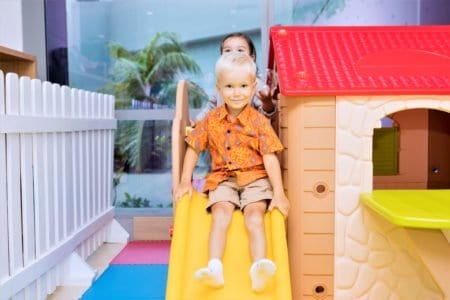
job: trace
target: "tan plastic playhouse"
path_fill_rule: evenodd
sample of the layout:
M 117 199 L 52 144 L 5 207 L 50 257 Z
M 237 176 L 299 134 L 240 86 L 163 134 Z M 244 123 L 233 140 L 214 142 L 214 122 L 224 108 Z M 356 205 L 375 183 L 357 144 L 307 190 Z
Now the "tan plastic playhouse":
M 275 70 L 279 92 L 279 134 L 286 149 L 281 156 L 285 188 L 291 204 L 291 210 L 287 222 L 287 239 L 292 299 L 337 299 L 342 300 L 367 299 L 450 299 L 450 245 L 448 241 L 450 222 L 450 26 L 378 27 L 304 27 L 276 26 L 271 29 L 269 67 Z M 382 120 L 388 116 L 399 129 L 397 149 L 398 167 L 395 174 L 374 176 L 373 150 L 374 131 L 382 126 Z M 174 119 L 178 146 L 173 149 L 174 183 L 179 178 L 184 147 L 183 139 L 188 118 Z M 187 105 L 181 109 L 182 115 L 187 116 Z M 260 294 L 256 299 L 268 299 Z
M 277 71 L 280 91 L 280 135 L 286 148 L 283 155 L 284 181 L 292 207 L 288 221 L 288 243 L 293 299 L 450 299 L 450 245 L 445 237 L 450 219 L 450 162 L 450 26 L 382 27 L 290 27 L 280 26 L 271 28 L 270 66 Z M 381 119 L 387 115 L 395 119 L 400 129 L 399 173 L 389 176 L 373 176 L 372 150 L 374 128 L 380 127 Z M 364 195 L 374 206 L 365 205 L 361 201 Z M 434 197 L 431 187 L 439 187 L 438 195 Z M 427 221 L 421 214 L 428 209 L 430 213 Z M 374 189 L 392 189 L 382 191 L 388 195 L 375 193 Z M 413 191 L 413 197 L 405 196 L 409 192 Z M 434 208 L 425 206 L 435 202 Z M 426 221 L 414 223 L 416 218 Z M 406 211 L 412 215 L 400 215 Z

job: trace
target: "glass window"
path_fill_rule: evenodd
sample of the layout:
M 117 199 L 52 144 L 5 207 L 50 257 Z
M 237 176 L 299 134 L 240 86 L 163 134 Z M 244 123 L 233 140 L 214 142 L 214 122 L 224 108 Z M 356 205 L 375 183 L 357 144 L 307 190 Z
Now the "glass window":
M 115 170 L 114 193 L 114 202 L 115 206 L 123 208 L 168 208 L 172 207 L 170 195 L 171 193 L 171 175 L 170 171 L 171 165 L 171 152 L 166 150 L 170 148 L 170 140 L 171 122 L 168 120 L 122 120 L 119 121 L 115 143 L 114 172 Z
M 162 32 L 171 32 L 175 33 L 193 59 L 199 64 L 202 74 L 194 77 L 185 76 L 193 79 L 209 92 L 214 87 L 213 80 L 214 63 L 219 53 L 219 43 L 224 35 L 236 31 L 242 31 L 250 33 L 258 49 L 260 49 L 261 5 L 259 1 L 246 0 L 240 1 L 218 1 L 211 5 L 210 1 L 200 0 L 191 1 L 173 0 L 130 0 L 80 1 L 68 0 L 66 4 L 67 8 L 69 71 L 69 79 L 72 86 L 93 90 L 99 89 L 108 82 L 112 60 L 107 47 L 113 42 L 121 45 L 129 51 L 137 51 L 147 46 L 156 34 Z
M 115 173 L 114 188 L 114 204 L 121 209 L 135 208 L 152 213 L 166 214 L 171 208 L 171 121 L 173 117 L 176 83 L 180 78 L 191 81 L 190 104 L 191 108 L 199 108 L 206 103 L 208 97 L 215 89 L 214 66 L 219 53 L 220 42 L 226 34 L 238 31 L 249 34 L 256 46 L 259 70 L 264 70 L 261 47 L 261 29 L 263 2 L 251 0 L 217 1 L 211 6 L 211 1 L 201 0 L 186 1 L 180 0 L 66 0 L 68 75 L 70 86 L 83 89 L 113 93 L 116 97 L 116 116 L 119 121 L 116 133 L 114 169 Z M 180 46 L 178 57 L 169 63 L 168 50 L 167 44 Z
M 290 0 L 276 1 L 272 0 L 267 2 L 273 3 L 274 20 L 274 24 L 291 25 L 319 25 L 317 26 L 338 25 L 413 25 L 428 24 L 432 25 L 445 24 L 449 24 L 450 20 L 449 18 L 450 8 L 448 1 L 414 1 L 404 0 L 392 1 L 370 0 L 363 1 L 357 0 Z
M 45 0 L 49 80 L 85 90 L 115 92 L 117 101 L 116 105 L 119 122 L 116 144 L 116 204 L 121 203 L 126 199 L 143 199 L 138 203 L 151 203 L 155 199 L 153 188 L 149 193 L 138 191 L 133 179 L 150 174 L 160 177 L 166 191 L 170 191 L 171 181 L 165 178 L 170 171 L 168 155 L 170 147 L 170 121 L 172 117 L 176 81 L 183 78 L 191 81 L 194 98 L 190 99 L 191 108 L 201 107 L 214 89 L 214 65 L 219 53 L 219 43 L 226 34 L 239 31 L 249 34 L 257 48 L 257 63 L 260 71 L 264 76 L 269 44 L 268 33 L 271 25 L 334 25 L 443 24 L 449 23 L 444 2 L 435 3 L 418 11 L 409 1 L 373 1 L 363 2 L 356 0 L 316 0 L 312 1 L 290 0 L 277 1 L 233 0 L 223 1 L 197 0 L 71 0 L 63 1 Z M 176 34 L 176 41 L 183 46 L 182 50 L 198 67 L 197 72 L 184 72 L 177 62 L 173 63 L 168 76 L 161 80 L 149 81 L 148 76 L 156 61 L 149 65 L 139 57 L 159 33 L 170 33 Z M 127 127 L 142 130 L 139 140 L 125 140 L 119 138 Z M 142 152 L 139 160 L 133 160 L 138 152 Z M 156 151 L 164 143 L 163 153 Z M 121 164 L 125 154 L 131 157 Z M 145 185 L 146 179 L 135 179 Z M 164 72 L 153 78 L 161 77 Z

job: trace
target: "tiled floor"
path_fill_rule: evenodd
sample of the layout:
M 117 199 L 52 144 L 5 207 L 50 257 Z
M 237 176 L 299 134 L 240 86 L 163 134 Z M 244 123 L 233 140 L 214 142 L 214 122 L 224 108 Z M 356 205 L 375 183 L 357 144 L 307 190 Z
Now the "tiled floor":
M 119 253 L 127 244 L 117 244 L 105 243 L 95 252 L 89 257 L 86 261 L 93 269 L 98 271 L 98 276 L 104 272 L 109 265 L 109 264 Z M 58 287 L 54 293 L 50 295 L 47 299 L 50 300 L 75 300 L 79 299 L 82 295 L 89 287 L 87 286 L 74 286 L 72 287 Z

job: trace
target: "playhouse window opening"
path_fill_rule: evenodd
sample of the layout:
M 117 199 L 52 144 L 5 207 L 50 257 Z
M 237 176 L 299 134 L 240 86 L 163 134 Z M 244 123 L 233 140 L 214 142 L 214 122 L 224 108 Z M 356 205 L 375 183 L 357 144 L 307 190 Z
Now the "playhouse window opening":
M 424 108 L 415 108 L 396 112 L 388 116 L 389 119 L 381 119 L 379 128 L 374 129 L 373 140 L 373 185 L 374 189 L 450 189 L 450 114 L 446 111 Z
M 372 147 L 373 159 L 373 176 L 390 176 L 399 174 L 399 143 L 400 129 L 397 122 L 389 116 L 383 118 L 380 120 L 381 126 L 380 128 L 375 128 L 374 130 Z

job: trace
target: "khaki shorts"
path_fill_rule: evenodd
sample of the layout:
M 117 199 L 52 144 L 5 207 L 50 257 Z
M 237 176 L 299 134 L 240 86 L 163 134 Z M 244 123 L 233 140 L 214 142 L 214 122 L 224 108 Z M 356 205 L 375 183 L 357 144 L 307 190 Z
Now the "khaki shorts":
M 239 207 L 242 211 L 246 205 L 263 200 L 270 202 L 273 196 L 273 192 L 271 184 L 267 177 L 256 180 L 244 186 L 240 187 L 237 184 L 235 178 L 230 178 L 226 181 L 220 183 L 215 190 L 209 192 L 209 199 L 207 205 L 207 210 L 209 211 L 211 206 L 216 203 L 225 201 L 233 203 L 237 207 Z

